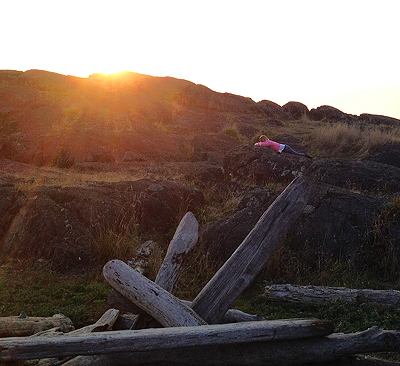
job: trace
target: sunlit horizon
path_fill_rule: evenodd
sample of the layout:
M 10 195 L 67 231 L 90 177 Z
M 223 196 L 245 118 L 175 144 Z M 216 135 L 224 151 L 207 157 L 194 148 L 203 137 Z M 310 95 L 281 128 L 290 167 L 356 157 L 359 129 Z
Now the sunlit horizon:
M 290 101 L 302 102 L 310 109 L 325 105 L 329 105 L 349 114 L 359 115 L 363 113 L 383 115 L 400 119 L 400 70 L 398 66 L 397 35 L 397 0 L 384 0 L 380 2 L 355 0 L 338 0 L 334 4 L 313 0 L 283 0 L 279 2 L 266 0 L 250 0 L 246 2 L 220 0 L 199 2 L 151 0 L 147 2 L 115 0 L 112 6 L 104 6 L 92 0 L 62 2 L 21 0 L 4 4 L 4 14 L 9 14 L 0 25 L 0 31 L 7 35 L 0 64 L 0 69 L 21 70 L 37 69 L 85 78 L 94 73 L 112 74 L 128 71 L 160 77 L 168 76 L 201 84 L 217 92 L 237 94 L 257 101 L 268 100 L 283 105 Z

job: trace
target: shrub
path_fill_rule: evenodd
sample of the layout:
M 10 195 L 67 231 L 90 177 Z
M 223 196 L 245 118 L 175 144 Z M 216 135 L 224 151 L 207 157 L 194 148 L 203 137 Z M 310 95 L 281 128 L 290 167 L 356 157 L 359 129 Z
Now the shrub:
M 241 140 L 242 138 L 243 137 L 238 128 L 237 125 L 232 125 L 225 127 L 221 132 L 221 133 L 232 137 L 238 140 Z
M 69 168 L 73 166 L 75 161 L 74 162 L 74 157 L 68 152 L 64 149 L 61 149 L 57 155 L 54 161 L 54 163 L 53 165 L 60 168 Z

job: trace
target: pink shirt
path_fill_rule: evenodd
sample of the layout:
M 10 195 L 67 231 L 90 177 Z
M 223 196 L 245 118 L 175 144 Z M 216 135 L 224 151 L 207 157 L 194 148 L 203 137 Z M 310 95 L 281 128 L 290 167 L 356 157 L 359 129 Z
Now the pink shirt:
M 278 143 L 274 141 L 268 139 L 268 140 L 260 142 L 255 143 L 255 145 L 260 146 L 265 146 L 277 151 L 282 151 L 286 145 Z

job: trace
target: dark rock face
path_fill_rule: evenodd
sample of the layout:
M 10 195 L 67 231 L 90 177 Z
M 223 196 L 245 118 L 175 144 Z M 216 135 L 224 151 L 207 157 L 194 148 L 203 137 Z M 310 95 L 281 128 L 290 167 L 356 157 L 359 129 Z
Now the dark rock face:
M 287 103 L 282 107 L 285 112 L 291 117 L 295 119 L 299 119 L 303 117 L 304 115 L 308 117 L 309 111 L 309 110 L 307 106 L 301 103 L 292 101 Z
M 297 256 L 308 258 L 307 266 L 315 268 L 322 264 L 324 265 L 330 261 L 351 261 L 354 266 L 361 266 L 368 237 L 375 220 L 382 211 L 387 203 L 386 199 L 353 192 L 327 184 L 314 184 L 312 196 L 305 210 L 290 231 L 289 235 L 290 239 L 289 248 L 297 252 Z M 314 253 L 310 262 L 310 250 Z
M 333 262 L 341 262 L 350 263 L 355 270 L 361 270 L 369 263 L 374 263 L 370 253 L 383 253 L 382 258 L 390 257 L 397 258 L 400 253 L 400 227 L 396 218 L 400 217 L 400 210 L 395 207 L 388 211 L 389 203 L 400 190 L 400 168 L 370 161 L 363 161 L 332 159 L 320 160 L 313 163 L 299 159 L 276 156 L 270 149 L 259 149 L 253 146 L 239 146 L 225 155 L 224 166 L 225 172 L 232 175 L 234 181 L 241 183 L 251 180 L 257 184 L 275 182 L 288 184 L 297 175 L 306 173 L 314 182 L 311 196 L 306 208 L 288 233 L 286 243 L 286 250 L 297 258 L 305 268 L 321 269 Z M 259 205 L 238 209 L 230 216 L 207 226 L 201 233 L 202 248 L 214 258 L 220 258 L 220 266 L 240 244 L 277 195 L 262 194 L 264 188 L 259 187 L 252 192 L 253 199 Z M 376 270 L 384 273 L 386 262 L 382 259 Z M 284 142 L 295 145 L 289 134 Z M 280 136 L 280 141 L 284 140 L 285 136 Z M 375 246 L 371 251 L 371 245 Z
M 286 119 L 288 116 L 286 111 L 279 105 L 273 102 L 267 100 L 263 100 L 259 102 L 258 101 L 258 106 L 260 106 L 266 115 L 271 118 L 274 119 L 280 120 L 281 119 Z
M 251 230 L 265 211 L 277 196 L 276 192 L 268 188 L 267 187 L 249 187 L 239 206 L 236 211 L 229 216 L 212 223 L 203 228 L 200 233 L 198 247 L 218 266 L 222 265 L 230 256 L 241 243 Z
M 369 160 L 380 163 L 394 166 L 400 168 L 400 144 L 394 144 L 388 145 L 380 146 L 371 150 L 367 155 L 366 160 Z
M 398 119 L 386 116 L 369 114 L 361 114 L 359 117 L 359 121 L 365 123 L 373 124 L 378 125 L 399 126 L 400 126 L 400 120 Z
M 249 181 L 258 184 L 262 183 L 285 182 L 289 182 L 299 175 L 305 172 L 311 166 L 311 162 L 307 159 L 302 157 L 288 154 L 278 154 L 272 150 L 266 147 L 241 145 L 226 154 L 223 165 L 225 173 L 230 175 L 234 180 Z M 300 149 L 296 145 L 291 146 L 295 149 Z
M 329 106 L 325 105 L 314 109 L 311 109 L 309 115 L 311 120 L 317 121 L 326 119 L 327 120 L 337 122 L 347 122 L 351 120 L 356 121 L 357 121 L 357 117 L 353 116 L 350 115 L 343 112 L 336 108 Z
M 342 160 L 338 159 L 334 160 L 327 159 L 321 160 L 315 163 L 310 171 L 310 175 L 315 181 L 329 184 L 348 189 L 365 192 L 369 192 L 375 195 L 395 193 L 400 191 L 400 168 L 395 167 L 370 161 Z
M 206 162 L 198 162 L 200 163 L 195 163 L 186 170 L 185 178 L 189 181 L 194 181 L 200 186 L 221 183 L 225 180 L 225 176 L 223 170 L 220 165 L 210 163 Z
M 134 230 L 148 234 L 169 235 L 176 227 L 184 213 L 188 211 L 196 212 L 203 202 L 203 196 L 199 191 L 185 187 L 176 183 L 145 179 L 132 182 L 104 183 L 90 183 L 84 187 L 60 187 L 54 186 L 33 188 L 23 200 L 19 196 L 18 209 L 14 209 L 14 216 L 10 217 L 7 208 L 16 206 L 17 200 L 13 191 L 9 191 L 6 199 L 1 202 L 2 207 L 0 224 L 6 229 L 2 232 L 1 243 L 1 252 L 5 254 L 24 257 L 30 256 L 47 259 L 60 268 L 84 266 L 97 261 L 95 243 L 99 236 L 108 234 L 125 235 Z

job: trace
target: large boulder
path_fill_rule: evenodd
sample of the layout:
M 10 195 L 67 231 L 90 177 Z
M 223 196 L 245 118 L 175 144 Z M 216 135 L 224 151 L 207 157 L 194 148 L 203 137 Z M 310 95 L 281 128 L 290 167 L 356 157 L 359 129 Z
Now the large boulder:
M 10 187 L 6 193 L 8 198 L 2 201 L 1 222 L 4 228 L 1 239 L 1 254 L 22 257 L 46 258 L 59 268 L 82 267 L 108 259 L 104 257 L 104 250 L 100 247 L 107 238 L 116 242 L 107 245 L 118 245 L 117 240 L 124 238 L 128 239 L 136 232 L 140 235 L 156 235 L 160 238 L 171 235 L 185 212 L 190 211 L 196 212 L 203 202 L 203 196 L 201 192 L 176 183 L 146 179 L 113 183 L 89 183 L 82 187 L 38 186 L 27 191 L 23 200 Z M 10 219 L 9 208 L 13 208 L 14 215 Z
M 297 102 L 291 101 L 282 106 L 283 109 L 291 118 L 296 119 L 300 119 L 304 116 L 308 116 L 309 112 L 309 110 L 307 106 L 299 102 Z
M 310 119 L 315 121 L 326 120 L 336 122 L 357 122 L 357 117 L 347 114 L 334 107 L 324 105 L 314 109 L 311 109 L 309 113 Z
M 287 119 L 288 115 L 286 111 L 279 105 L 278 104 L 271 101 L 265 100 L 263 100 L 257 103 L 258 105 L 266 115 L 272 119 L 280 120 L 283 119 Z
M 382 145 L 370 150 L 368 154 L 365 159 L 373 161 L 380 163 L 394 166 L 400 168 L 400 143 L 396 143 L 398 144 Z
M 400 191 L 400 168 L 367 160 L 362 161 L 347 159 L 322 159 L 313 164 L 310 174 L 315 181 L 325 183 L 352 190 L 364 192 L 368 192 L 374 195 L 379 195 L 395 193 Z
M 312 164 L 309 159 L 294 155 L 288 154 L 278 154 L 274 151 L 266 147 L 262 147 L 250 145 L 241 145 L 228 152 L 225 156 L 223 165 L 225 173 L 229 175 L 236 181 L 250 182 L 258 184 L 263 183 L 287 183 L 291 181 L 296 177 L 304 173 Z M 299 144 L 290 143 L 291 147 L 303 151 Z M 283 143 L 288 140 L 283 141 L 278 141 Z
M 387 199 L 354 192 L 327 184 L 314 184 L 308 205 L 291 229 L 289 235 L 288 248 L 296 253 L 294 257 L 306 267 L 317 269 L 335 262 L 348 262 L 355 266 L 362 266 L 368 236 L 371 231 L 377 217 L 384 209 L 387 203 Z
M 198 247 L 201 252 L 218 268 L 227 260 L 248 234 L 262 215 L 277 196 L 277 192 L 269 188 L 254 186 L 250 186 L 246 188 L 242 199 L 236 210 L 228 216 L 222 218 L 203 227 L 200 232 Z
M 400 120 L 398 119 L 386 116 L 379 115 L 369 114 L 364 113 L 359 116 L 359 121 L 368 124 L 383 125 L 399 127 L 400 125 Z
M 385 264 L 391 261 L 394 266 L 400 253 L 400 227 L 398 220 L 400 208 L 387 210 L 389 199 L 384 197 L 376 197 L 366 194 L 358 193 L 324 183 L 313 183 L 311 196 L 303 212 L 289 229 L 286 238 L 278 251 L 278 260 L 271 260 L 268 265 L 271 278 L 279 279 L 288 275 L 284 270 L 289 268 L 290 275 L 296 276 L 296 270 L 304 274 L 310 271 L 324 271 L 334 264 L 342 263 L 354 270 L 363 270 L 367 264 L 373 266 L 379 275 L 384 275 Z M 239 207 L 230 215 L 208 225 L 201 230 L 199 244 L 200 250 L 217 268 L 222 265 L 237 248 L 254 227 L 261 216 L 273 202 L 279 192 L 263 187 L 249 187 Z M 374 263 L 374 253 L 381 253 L 378 263 Z M 382 219 L 389 215 L 393 216 L 392 220 Z M 373 230 L 380 226 L 379 232 Z

